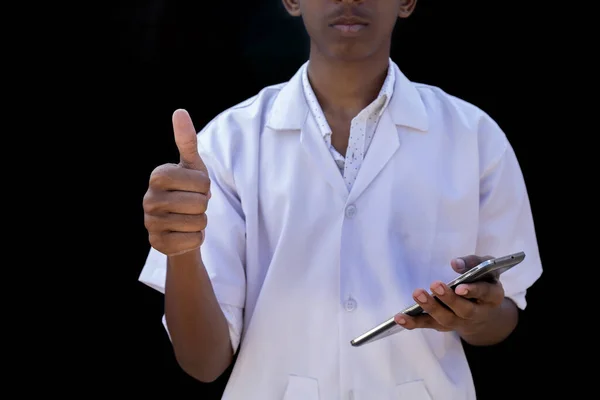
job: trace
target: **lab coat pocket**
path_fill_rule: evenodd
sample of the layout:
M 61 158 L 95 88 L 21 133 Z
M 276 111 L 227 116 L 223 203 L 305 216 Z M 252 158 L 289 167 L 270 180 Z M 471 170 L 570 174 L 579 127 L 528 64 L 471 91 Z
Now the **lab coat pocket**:
M 417 381 L 412 381 L 396 386 L 395 395 L 394 400 L 432 400 L 423 380 L 415 380 Z
M 293 375 L 289 375 L 288 382 L 283 398 L 283 400 L 319 400 L 318 380 L 312 378 Z

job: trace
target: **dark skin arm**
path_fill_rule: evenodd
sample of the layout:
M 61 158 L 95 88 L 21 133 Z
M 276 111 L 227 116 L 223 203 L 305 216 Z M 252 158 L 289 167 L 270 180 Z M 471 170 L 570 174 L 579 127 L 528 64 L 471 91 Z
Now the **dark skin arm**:
M 396 322 L 409 330 L 421 328 L 433 329 L 444 332 L 451 331 L 456 331 L 465 342 L 475 346 L 485 346 L 500 343 L 510 335 L 516 327 L 518 322 L 518 313 L 517 306 L 509 299 L 504 296 L 504 290 L 499 280 L 492 283 L 484 282 L 458 285 L 454 291 L 440 281 L 435 281 L 430 287 L 431 292 L 448 307 L 447 308 L 434 299 L 430 293 L 423 289 L 418 289 L 413 292 L 413 298 L 422 307 L 426 314 L 413 317 L 403 314 L 398 314 L 395 318 Z M 491 257 L 482 257 L 472 255 L 456 259 L 451 262 L 452 267 L 457 273 L 462 273 L 472 268 Z
M 194 250 L 181 255 L 169 257 L 166 280 L 165 301 L 165 315 L 176 359 L 183 370 L 189 375 L 202 382 L 211 382 L 217 379 L 232 362 L 233 354 L 227 321 L 219 305 L 213 289 L 199 250 Z

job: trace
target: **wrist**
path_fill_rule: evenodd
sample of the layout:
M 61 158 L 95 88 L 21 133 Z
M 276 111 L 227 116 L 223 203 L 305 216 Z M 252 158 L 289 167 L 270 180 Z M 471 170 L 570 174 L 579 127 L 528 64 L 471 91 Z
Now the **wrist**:
M 195 266 L 201 263 L 201 258 L 200 247 L 175 255 L 171 255 L 167 257 L 167 266 L 173 266 L 176 268 L 180 268 L 184 266 L 194 265 Z

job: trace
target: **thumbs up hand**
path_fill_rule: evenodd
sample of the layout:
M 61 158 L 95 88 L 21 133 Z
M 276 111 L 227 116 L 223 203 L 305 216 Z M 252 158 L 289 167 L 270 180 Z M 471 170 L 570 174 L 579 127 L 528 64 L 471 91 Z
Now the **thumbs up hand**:
M 151 246 L 162 253 L 170 256 L 179 255 L 199 248 L 204 240 L 204 230 L 207 224 L 206 210 L 210 196 L 210 181 L 206 166 L 198 153 L 197 142 L 197 133 L 187 111 L 179 109 L 173 113 L 173 124 L 175 140 L 180 154 L 180 164 L 165 164 L 158 167 L 151 173 L 148 189 L 143 200 L 144 218 L 145 226 L 148 232 Z

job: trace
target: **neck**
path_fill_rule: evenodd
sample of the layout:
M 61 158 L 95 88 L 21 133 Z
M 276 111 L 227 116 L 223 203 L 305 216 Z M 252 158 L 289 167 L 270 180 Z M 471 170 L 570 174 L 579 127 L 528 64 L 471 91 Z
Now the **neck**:
M 389 63 L 389 51 L 378 55 L 374 55 L 368 59 L 356 61 L 333 60 L 324 56 L 311 44 L 310 60 L 308 66 L 308 74 L 311 85 L 323 110 L 326 115 L 337 116 L 347 119 L 353 118 L 363 109 L 373 102 L 378 95 L 385 80 Z

